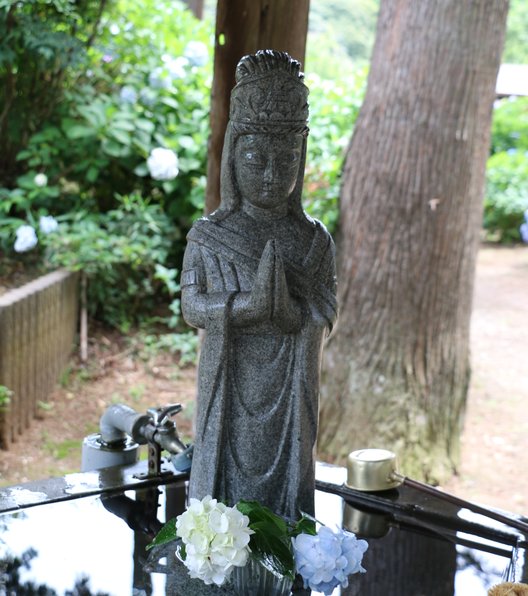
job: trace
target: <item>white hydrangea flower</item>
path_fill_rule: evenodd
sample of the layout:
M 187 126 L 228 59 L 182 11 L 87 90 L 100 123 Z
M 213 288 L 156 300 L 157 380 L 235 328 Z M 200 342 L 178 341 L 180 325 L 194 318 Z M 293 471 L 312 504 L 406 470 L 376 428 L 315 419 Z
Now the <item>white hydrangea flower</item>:
M 48 180 L 47 176 L 43 173 L 39 173 L 35 175 L 34 180 L 34 184 L 38 187 L 44 187 L 48 184 Z
M 41 216 L 39 219 L 39 227 L 40 231 L 46 235 L 53 232 L 57 230 L 59 226 L 58 221 L 52 216 Z
M 333 531 L 329 528 L 323 526 L 316 535 L 301 534 L 292 539 L 296 568 L 298 572 L 303 578 L 305 587 L 315 591 L 322 592 L 326 595 L 330 595 L 337 586 L 348 587 L 348 575 L 359 572 L 364 573 L 365 569 L 361 566 L 363 555 L 369 546 L 365 540 L 358 540 L 354 534 L 340 529 Z
M 200 579 L 207 584 L 213 584 L 222 585 L 231 573 L 234 567 L 240 567 L 246 564 L 249 554 L 249 545 L 250 537 L 253 532 L 249 527 L 249 519 L 235 507 L 228 507 L 209 496 L 205 496 L 201 501 L 197 499 L 191 499 L 189 508 L 177 518 L 176 525 L 177 534 L 185 544 L 186 556 L 184 563 L 188 569 L 191 577 Z
M 151 177 L 157 180 L 165 181 L 175 179 L 179 172 L 178 165 L 178 157 L 172 150 L 164 148 L 154 148 L 151 152 L 147 160 L 147 166 Z
M 37 235 L 33 227 L 29 225 L 21 225 L 16 231 L 16 240 L 14 244 L 14 250 L 19 253 L 28 251 L 35 247 L 38 243 Z
M 207 46 L 203 42 L 197 41 L 190 41 L 186 46 L 184 50 L 184 55 L 193 66 L 204 66 L 207 62 L 209 58 L 209 52 Z

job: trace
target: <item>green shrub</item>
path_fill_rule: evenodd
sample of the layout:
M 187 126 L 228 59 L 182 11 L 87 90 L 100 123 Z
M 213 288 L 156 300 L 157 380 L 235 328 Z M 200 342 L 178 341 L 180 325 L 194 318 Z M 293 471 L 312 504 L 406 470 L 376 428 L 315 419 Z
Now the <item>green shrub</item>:
M 307 84 L 310 89 L 310 130 L 304 188 L 304 206 L 309 213 L 324 223 L 331 231 L 335 231 L 339 213 L 339 197 L 343 160 L 362 101 L 366 83 L 367 69 L 362 69 L 349 79 L 325 80 L 316 75 L 307 76 Z
M 491 145 L 491 155 L 487 164 L 486 187 L 483 224 L 487 239 L 491 241 L 509 243 L 521 240 L 520 227 L 524 220 L 524 213 L 528 208 L 528 98 L 506 98 L 496 102 L 493 114 Z
M 97 35 L 100 16 L 101 0 L 86 0 L 82 2 L 72 2 L 68 0 L 27 0 L 20 2 L 9 0 L 0 3 L 0 147 L 0 180 L 8 187 L 13 187 L 17 178 L 25 168 L 16 162 L 16 155 L 27 144 L 28 138 L 53 116 L 55 110 L 63 99 L 65 89 L 74 84 L 78 72 L 85 70 L 88 53 Z
M 92 316 L 124 331 L 148 317 L 152 317 L 162 306 L 167 304 L 178 287 L 173 284 L 177 271 L 165 268 L 174 241 L 178 239 L 178 231 L 158 204 L 148 204 L 138 195 L 119 197 L 119 208 L 103 214 L 76 213 L 73 219 L 65 218 L 60 222 L 60 232 L 47 235 L 44 240 L 48 262 L 52 265 L 82 271 L 88 276 L 88 308 Z
M 522 151 L 528 151 L 528 97 L 520 98 L 507 98 L 497 102 L 493 114 L 492 129 L 491 152 L 493 154 L 514 149 Z
M 492 155 L 489 159 L 487 166 L 487 186 L 484 207 L 484 226 L 488 239 L 507 243 L 521 240 L 519 229 L 524 220 L 524 214 L 528 207 L 528 153 L 513 149 Z
M 103 213 L 116 205 L 116 195 L 139 193 L 159 203 L 176 224 L 185 229 L 202 209 L 208 127 L 208 103 L 212 56 L 203 55 L 204 63 L 188 52 L 198 41 L 206 51 L 210 31 L 186 10 L 169 0 L 142 2 L 122 1 L 103 20 L 97 44 L 90 49 L 88 61 L 75 82 L 64 91 L 64 100 L 40 129 L 30 137 L 24 150 L 18 153 L 17 160 L 26 166 L 26 176 L 17 178 L 18 187 L 23 188 L 24 179 L 32 180 L 37 172 L 44 172 L 48 178 L 47 196 L 42 194 L 32 200 L 32 207 L 55 213 L 67 213 L 80 208 Z M 179 159 L 179 175 L 171 180 L 157 181 L 148 175 L 146 160 L 156 146 L 174 150 Z
M 152 313 L 164 302 L 169 324 L 175 325 L 179 309 L 175 296 L 175 264 L 180 262 L 185 234 L 195 217 L 202 213 L 209 112 L 208 108 L 212 60 L 210 27 L 194 18 L 182 5 L 171 0 L 117 0 L 105 3 L 96 0 L 73 4 L 67 0 L 32 0 L 0 7 L 0 97 L 10 113 L 1 121 L 3 158 L 0 194 L 0 252 L 23 263 L 44 257 L 43 247 L 47 247 L 46 263 L 84 270 L 90 277 L 89 298 L 92 315 L 122 329 Z M 176 154 L 177 165 L 170 174 L 156 175 L 149 171 L 148 160 L 159 147 Z M 46 234 L 38 227 L 42 217 L 52 214 L 60 224 L 59 234 Z M 20 244 L 17 232 L 31 228 L 34 238 Z M 20 99 L 12 89 L 21 89 Z

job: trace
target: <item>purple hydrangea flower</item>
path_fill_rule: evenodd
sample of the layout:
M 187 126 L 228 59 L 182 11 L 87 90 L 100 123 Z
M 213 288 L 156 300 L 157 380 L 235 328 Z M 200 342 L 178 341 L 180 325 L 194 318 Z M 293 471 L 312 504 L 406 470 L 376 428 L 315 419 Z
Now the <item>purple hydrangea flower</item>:
M 304 581 L 304 587 L 315 591 L 322 592 L 326 595 L 330 595 L 337 586 L 348 587 L 348 575 L 366 571 L 361 565 L 362 558 L 369 545 L 363 540 L 358 540 L 354 534 L 340 529 L 335 531 L 323 526 L 316 535 L 301 534 L 292 539 L 297 572 L 301 575 Z

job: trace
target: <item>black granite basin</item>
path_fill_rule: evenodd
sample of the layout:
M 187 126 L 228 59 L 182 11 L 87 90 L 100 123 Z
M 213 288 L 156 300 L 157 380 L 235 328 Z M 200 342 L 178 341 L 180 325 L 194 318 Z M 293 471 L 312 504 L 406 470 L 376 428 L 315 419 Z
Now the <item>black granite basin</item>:
M 173 576 L 174 570 L 161 558 L 154 566 L 152 553 L 148 566 L 145 548 L 165 520 L 178 514 L 184 509 L 186 476 L 168 473 L 154 480 L 144 477 L 145 464 L 74 475 L 0 490 L 0 595 L 132 595 L 193 595 L 179 590 Z M 404 488 L 389 492 L 367 494 L 350 492 L 345 499 L 325 491 L 344 482 L 345 470 L 333 466 L 319 465 L 317 474 L 320 488 L 316 495 L 316 516 L 322 523 L 344 525 L 370 541 L 363 563 L 368 573 L 353 578 L 343 595 L 380 596 L 479 596 L 500 581 L 527 581 L 526 537 L 513 529 Z

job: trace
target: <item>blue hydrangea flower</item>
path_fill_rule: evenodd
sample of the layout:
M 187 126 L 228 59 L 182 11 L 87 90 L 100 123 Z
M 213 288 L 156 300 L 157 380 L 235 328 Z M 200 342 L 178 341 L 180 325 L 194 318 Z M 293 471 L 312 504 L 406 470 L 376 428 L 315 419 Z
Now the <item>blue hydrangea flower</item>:
M 14 250 L 19 253 L 29 251 L 37 245 L 38 241 L 36 233 L 33 227 L 29 225 L 21 225 L 16 231 L 16 240 L 14 244 Z
M 171 80 L 164 71 L 162 67 L 156 67 L 149 75 L 149 84 L 152 88 L 159 89 L 165 89 L 169 88 L 171 84 Z
M 123 86 L 120 92 L 120 98 L 122 102 L 132 104 L 136 103 L 138 95 L 136 91 L 133 87 L 129 86 Z
M 520 232 L 521 238 L 523 242 L 528 244 L 528 222 L 524 223 L 520 226 Z
M 315 591 L 322 592 L 326 595 L 330 595 L 337 586 L 348 587 L 348 575 L 366 572 L 361 563 L 364 553 L 369 546 L 365 540 L 358 540 L 354 534 L 341 529 L 333 530 L 323 525 L 316 536 L 301 534 L 292 539 L 297 572 L 303 577 L 304 587 Z
M 207 46 L 203 43 L 199 41 L 190 41 L 186 46 L 184 50 L 184 55 L 192 66 L 204 66 L 207 62 L 209 58 L 209 54 Z
M 180 79 L 185 77 L 186 72 L 186 68 L 190 62 L 185 58 L 183 57 L 179 57 L 172 60 L 168 61 L 166 65 L 170 79 Z
M 524 213 L 524 218 L 525 222 L 521 225 L 519 229 L 522 241 L 528 244 L 528 208 Z

